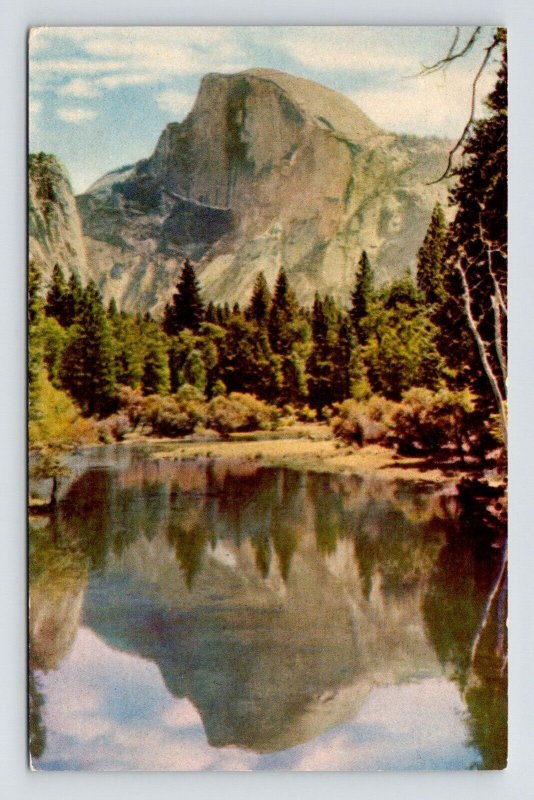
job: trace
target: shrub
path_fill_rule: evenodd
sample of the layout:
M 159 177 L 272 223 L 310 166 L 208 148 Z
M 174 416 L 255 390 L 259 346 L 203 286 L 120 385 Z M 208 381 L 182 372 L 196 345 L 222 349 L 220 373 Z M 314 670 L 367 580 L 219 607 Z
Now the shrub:
M 336 414 L 331 421 L 332 428 L 335 436 L 348 444 L 355 443 L 360 447 L 366 444 L 385 440 L 389 430 L 389 417 L 393 404 L 380 398 L 373 398 L 367 403 L 359 403 L 355 400 L 349 399 L 335 405 Z
M 304 405 L 296 409 L 296 413 L 297 419 L 301 422 L 314 422 L 317 416 L 317 411 L 308 405 Z
M 208 406 L 207 421 L 209 426 L 223 435 L 227 435 L 232 432 L 239 431 L 268 430 L 273 429 L 279 420 L 279 412 L 276 408 L 257 398 L 253 395 L 243 394 L 235 392 L 226 397 L 222 396 L 213 397 Z
M 143 419 L 147 400 L 139 389 L 134 389 L 128 386 L 122 385 L 117 388 L 117 394 L 119 409 L 127 416 L 129 421 L 134 429 Z
M 127 433 L 131 431 L 132 427 L 128 416 L 124 413 L 116 413 L 98 423 L 99 439 L 105 443 L 110 443 L 113 441 L 123 441 Z
M 156 395 L 146 398 L 143 416 L 143 421 L 151 426 L 153 433 L 163 436 L 173 437 L 191 434 L 199 424 L 204 424 L 206 419 L 206 404 L 202 394 L 194 387 L 185 384 L 174 396 L 163 397 Z
M 30 409 L 29 436 L 30 449 L 52 447 L 58 450 L 67 450 L 73 447 L 91 443 L 97 441 L 97 432 L 95 420 L 83 418 L 75 401 L 65 392 L 54 387 L 46 375 L 46 370 L 42 369 L 37 376 L 35 382 L 33 403 Z
M 459 391 L 441 390 L 435 393 L 427 389 L 413 388 L 405 393 L 394 415 L 394 430 L 400 451 L 408 453 L 418 452 L 435 453 L 442 449 L 452 447 L 462 454 L 465 443 L 471 448 L 471 436 L 477 428 L 474 397 L 468 390 Z

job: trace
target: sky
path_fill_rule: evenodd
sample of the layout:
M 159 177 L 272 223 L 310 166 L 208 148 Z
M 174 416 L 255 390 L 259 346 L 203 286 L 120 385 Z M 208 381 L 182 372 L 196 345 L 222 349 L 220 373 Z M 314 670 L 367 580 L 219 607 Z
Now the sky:
M 430 76 L 420 76 L 421 67 L 435 62 L 447 52 L 455 32 L 453 27 L 104 27 L 33 28 L 29 42 L 29 150 L 54 153 L 67 168 L 75 193 L 83 192 L 98 178 L 109 171 L 150 156 L 165 125 L 183 120 L 192 107 L 202 76 L 209 72 L 232 73 L 255 67 L 276 68 L 314 81 L 346 94 L 376 123 L 388 131 L 457 139 L 469 115 L 471 84 L 493 29 L 485 28 L 475 50 L 443 71 Z M 479 98 L 483 98 L 493 86 L 495 65 L 490 66 L 480 82 Z M 460 41 L 465 41 L 472 29 L 462 28 Z

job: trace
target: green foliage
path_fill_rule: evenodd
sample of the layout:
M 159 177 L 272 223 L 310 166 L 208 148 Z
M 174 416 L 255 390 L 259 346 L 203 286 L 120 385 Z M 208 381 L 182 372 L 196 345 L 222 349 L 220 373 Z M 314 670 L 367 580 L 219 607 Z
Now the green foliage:
M 501 45 L 502 58 L 495 87 L 486 102 L 488 113 L 472 127 L 463 149 L 463 155 L 450 196 L 451 203 L 457 211 L 448 231 L 447 268 L 445 275 L 446 301 L 440 311 L 440 346 L 449 366 L 458 377 L 457 382 L 463 386 L 470 386 L 483 400 L 486 409 L 495 408 L 496 391 L 506 398 L 506 362 L 507 340 L 506 318 L 507 290 L 507 67 L 506 31 L 498 28 L 494 40 Z M 465 309 L 464 289 L 459 270 L 465 274 L 470 297 L 469 305 L 482 341 L 488 365 L 495 379 L 495 387 L 491 385 L 472 332 L 468 327 Z
M 246 310 L 245 315 L 247 319 L 253 321 L 260 327 L 267 324 L 269 317 L 271 305 L 271 295 L 268 288 L 266 280 L 263 273 L 259 273 L 255 282 L 252 295 L 249 306 Z
M 141 416 L 144 423 L 150 425 L 153 433 L 160 436 L 175 437 L 192 433 L 198 425 L 205 425 L 207 409 L 203 396 L 195 387 L 185 385 L 174 395 L 164 397 L 153 395 L 145 399 L 144 406 Z
M 391 425 L 391 417 L 395 404 L 382 398 L 373 398 L 367 402 L 359 402 L 353 399 L 348 399 L 335 406 L 336 412 L 331 421 L 332 429 L 335 436 L 348 444 L 354 443 L 361 447 L 367 444 L 385 441 Z
M 359 343 L 363 345 L 367 340 L 367 332 L 365 323 L 369 312 L 374 290 L 374 277 L 370 262 L 366 252 L 367 251 L 363 251 L 358 264 L 355 287 L 352 293 L 350 315 L 356 337 Z
M 312 348 L 307 364 L 309 376 L 309 394 L 311 406 L 321 413 L 324 407 L 340 401 L 350 396 L 353 384 L 361 375 L 361 361 L 359 348 L 353 334 L 348 316 L 338 308 L 331 296 L 326 296 L 323 300 L 316 294 L 312 311 L 311 327 L 312 331 Z
M 394 400 L 399 400 L 403 392 L 414 386 L 437 388 L 443 372 L 444 364 L 437 347 L 438 329 L 429 319 L 428 312 L 412 280 L 408 277 L 386 287 L 370 309 L 368 342 L 363 353 L 367 369 L 367 376 L 372 390 Z
M 446 230 L 445 218 L 439 202 L 434 208 L 428 230 L 422 245 L 418 253 L 416 277 L 418 288 L 422 294 L 427 305 L 431 306 L 443 304 L 445 298 L 444 275 L 445 266 Z
M 273 354 L 264 328 L 259 328 L 255 323 L 247 321 L 242 317 L 234 317 L 229 323 L 225 339 L 221 344 L 220 377 L 229 392 L 248 392 L 266 400 L 276 400 L 279 395 L 282 382 L 280 359 Z
M 145 323 L 144 328 L 144 339 L 145 349 L 142 379 L 141 383 L 144 394 L 157 394 L 164 395 L 169 391 L 170 383 L 170 378 L 166 338 L 155 323 Z
M 133 318 L 122 315 L 109 315 L 109 309 L 107 314 L 110 316 L 111 326 L 115 342 L 115 367 L 117 383 L 135 388 L 141 387 L 145 363 L 145 345 L 142 326 Z
M 227 397 L 223 396 L 214 397 L 208 405 L 207 422 L 208 426 L 224 435 L 237 431 L 270 430 L 278 423 L 279 413 L 276 408 L 251 395 L 234 392 Z
M 69 330 L 69 336 L 63 355 L 60 373 L 62 386 L 67 389 L 81 407 L 85 414 L 90 415 L 94 414 L 103 415 L 112 411 L 115 399 L 115 352 L 111 329 L 100 295 L 94 283 L 90 281 L 83 294 L 80 311 L 73 326 Z
M 72 399 L 65 392 L 54 387 L 48 378 L 45 370 L 41 369 L 36 379 L 35 398 L 29 421 L 29 443 L 30 449 L 50 450 L 54 449 L 59 451 L 96 440 L 94 422 L 81 417 L 80 410 Z
M 281 268 L 277 278 L 268 321 L 268 328 L 269 342 L 273 352 L 277 354 L 286 354 L 291 348 L 294 342 L 294 333 L 293 326 L 297 313 L 297 304 L 295 296 L 289 285 L 285 270 Z
M 39 323 L 39 332 L 42 349 L 43 361 L 47 368 L 49 379 L 56 388 L 61 388 L 60 372 L 63 354 L 68 339 L 68 335 L 65 330 L 54 317 L 43 317 Z
M 54 265 L 51 285 L 46 297 L 45 311 L 46 315 L 55 318 L 62 325 L 66 325 L 64 316 L 65 304 L 65 300 L 67 289 L 64 275 L 62 270 L 58 264 Z
M 464 446 L 470 447 L 471 436 L 474 432 L 477 419 L 475 412 L 474 396 L 467 390 L 459 391 L 441 390 L 435 393 L 423 388 L 411 388 L 404 396 L 394 415 L 394 430 L 401 452 L 412 452 L 436 453 L 444 449 L 453 447 L 456 451 L 462 453 Z
M 175 335 L 186 328 L 196 333 L 204 320 L 204 305 L 201 297 L 200 288 L 195 271 L 189 260 L 185 260 L 180 279 L 176 285 L 177 291 L 173 296 L 173 304 L 165 308 L 164 323 L 164 330 L 169 335 Z

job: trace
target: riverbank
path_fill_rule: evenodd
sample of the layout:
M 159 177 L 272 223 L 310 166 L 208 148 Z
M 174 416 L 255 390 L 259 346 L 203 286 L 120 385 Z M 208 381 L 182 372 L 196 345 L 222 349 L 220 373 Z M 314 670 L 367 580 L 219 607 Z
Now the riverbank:
M 227 440 L 193 441 L 177 441 L 165 449 L 153 454 L 154 459 L 178 461 L 196 459 L 251 460 L 263 466 L 331 473 L 355 474 L 364 477 L 374 475 L 383 479 L 436 484 L 455 484 L 472 471 L 449 461 L 443 462 L 425 457 L 407 457 L 398 455 L 393 449 L 378 445 L 369 445 L 361 448 L 345 445 L 332 437 L 329 427 L 314 424 L 277 432 L 259 432 L 255 434 L 234 434 Z

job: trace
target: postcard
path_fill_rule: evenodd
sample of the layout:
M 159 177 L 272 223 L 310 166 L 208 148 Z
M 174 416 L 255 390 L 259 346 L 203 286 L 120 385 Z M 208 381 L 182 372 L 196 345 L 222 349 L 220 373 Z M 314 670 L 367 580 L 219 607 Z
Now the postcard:
M 29 646 L 28 671 L 30 763 L 34 770 L 254 771 L 501 770 L 507 763 L 507 42 L 505 28 L 477 27 L 40 27 L 29 33 L 28 280 Z

